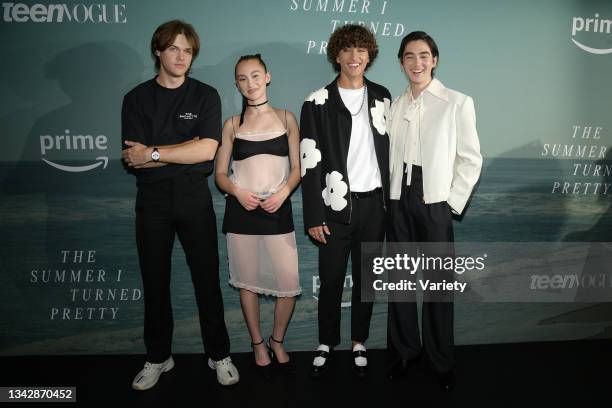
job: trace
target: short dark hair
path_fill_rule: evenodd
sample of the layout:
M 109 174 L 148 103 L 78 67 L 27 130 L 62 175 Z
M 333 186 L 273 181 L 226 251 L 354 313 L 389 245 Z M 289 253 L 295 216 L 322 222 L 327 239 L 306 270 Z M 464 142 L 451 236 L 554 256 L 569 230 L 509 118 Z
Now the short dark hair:
M 366 71 L 372 65 L 378 54 L 378 46 L 374 34 L 366 28 L 357 24 L 349 24 L 340 27 L 335 30 L 330 37 L 327 47 L 327 56 L 328 60 L 332 65 L 335 72 L 340 72 L 340 66 L 336 61 L 338 54 L 345 48 L 352 47 L 367 48 L 370 61 L 366 67 Z
M 413 31 L 405 36 L 402 40 L 397 56 L 401 63 L 403 56 L 405 48 L 408 43 L 413 41 L 422 40 L 427 43 L 430 49 L 432 55 L 437 61 L 439 64 L 439 50 L 437 45 L 434 39 L 424 31 Z M 434 72 L 437 65 L 432 70 L 432 77 L 434 76 Z
M 200 47 L 200 42 L 199 37 L 193 26 L 181 20 L 171 20 L 160 25 L 155 31 L 151 40 L 151 53 L 155 63 L 155 68 L 158 73 L 160 66 L 160 62 L 159 58 L 156 54 L 156 51 L 162 52 L 172 45 L 178 34 L 183 34 L 192 47 L 192 63 L 198 55 Z M 191 66 L 187 72 L 188 74 L 191 70 Z

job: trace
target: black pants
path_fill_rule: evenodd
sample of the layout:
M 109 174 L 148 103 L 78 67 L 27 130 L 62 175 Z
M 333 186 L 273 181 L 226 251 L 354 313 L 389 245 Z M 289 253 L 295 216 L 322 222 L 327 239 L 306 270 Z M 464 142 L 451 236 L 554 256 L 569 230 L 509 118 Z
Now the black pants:
M 351 255 L 353 284 L 351 298 L 351 336 L 354 341 L 365 342 L 368 337 L 373 304 L 361 301 L 361 242 L 383 242 L 385 233 L 386 212 L 384 208 L 382 192 L 379 190 L 372 195 L 364 198 L 352 198 L 351 220 L 349 224 L 344 224 L 331 221 L 327 224 L 332 235 L 326 236 L 327 244 L 319 244 L 319 265 L 320 285 L 318 314 L 319 342 L 334 347 L 340 343 L 341 303 L 349 253 Z
M 168 180 L 151 183 L 139 183 L 136 202 L 136 238 L 144 291 L 145 310 L 144 339 L 147 351 L 147 361 L 154 363 L 162 362 L 170 356 L 173 328 L 173 321 L 170 292 L 171 258 L 175 235 L 179 238 L 189 266 L 199 313 L 200 326 L 205 350 L 214 361 L 229 355 L 229 339 L 224 319 L 223 303 L 219 280 L 219 266 L 216 221 L 206 177 L 202 174 L 185 173 Z
M 422 347 L 419 334 L 418 315 L 416 302 L 388 302 L 388 324 L 387 343 L 393 359 L 409 360 L 418 356 L 423 348 L 435 371 L 442 373 L 452 371 L 454 364 L 453 302 L 432 302 L 424 301 L 422 312 Z M 411 186 L 407 186 L 405 172 L 402 182 L 401 200 L 391 200 L 390 218 L 388 233 L 388 242 L 454 242 L 451 210 L 446 202 L 423 204 L 422 167 L 412 166 Z M 447 253 L 429 254 L 444 256 L 453 255 L 453 244 L 441 245 Z M 452 280 L 452 271 L 446 276 Z

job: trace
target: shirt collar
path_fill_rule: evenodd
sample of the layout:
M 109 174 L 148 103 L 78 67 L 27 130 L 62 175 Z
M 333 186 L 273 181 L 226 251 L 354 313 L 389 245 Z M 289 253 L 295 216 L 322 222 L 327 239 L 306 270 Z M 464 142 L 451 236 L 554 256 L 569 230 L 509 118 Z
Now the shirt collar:
M 410 87 L 408 87 L 407 92 L 408 97 L 408 101 L 410 105 L 417 105 L 423 98 L 423 92 L 416 98 L 415 99 L 411 92 Z
M 422 98 L 423 94 L 428 93 L 438 98 L 443 100 L 448 101 L 447 91 L 444 85 L 437 78 L 433 78 L 429 85 L 425 89 L 415 100 L 412 96 L 410 85 L 407 87 L 406 92 L 408 93 L 408 97 L 410 102 L 418 101 Z

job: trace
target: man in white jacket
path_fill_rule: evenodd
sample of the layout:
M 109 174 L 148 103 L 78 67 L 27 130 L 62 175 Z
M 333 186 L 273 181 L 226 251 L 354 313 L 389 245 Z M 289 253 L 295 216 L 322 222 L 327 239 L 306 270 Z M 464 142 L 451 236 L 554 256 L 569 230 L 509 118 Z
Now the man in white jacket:
M 388 238 L 389 242 L 446 243 L 426 249 L 431 253 L 442 248 L 447 253 L 438 255 L 453 255 L 453 237 L 452 214 L 462 214 L 480 174 L 482 160 L 475 123 L 475 112 L 472 98 L 445 87 L 434 75 L 439 56 L 438 46 L 426 32 L 416 31 L 404 36 L 398 54 L 399 62 L 410 83 L 406 91 L 393 102 L 390 115 L 390 190 L 391 206 Z M 416 303 L 412 301 L 389 302 L 388 329 L 388 344 L 394 362 L 387 373 L 391 379 L 404 375 L 408 367 L 424 352 L 436 373 L 443 390 L 450 391 L 454 386 L 454 364 L 453 307 L 452 298 L 447 298 L 424 302 L 422 316 L 422 345 L 419 334 Z M 452 272 L 433 275 L 453 279 Z M 423 271 L 424 279 L 429 279 L 428 271 Z M 426 251 L 421 244 L 421 254 Z

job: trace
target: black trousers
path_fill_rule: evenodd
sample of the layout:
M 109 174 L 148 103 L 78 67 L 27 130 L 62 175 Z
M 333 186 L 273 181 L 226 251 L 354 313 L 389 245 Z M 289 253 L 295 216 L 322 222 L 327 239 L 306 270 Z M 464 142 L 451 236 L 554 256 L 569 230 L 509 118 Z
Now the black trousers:
M 418 356 L 424 350 L 434 370 L 441 374 L 451 371 L 454 366 L 454 338 L 453 305 L 452 301 L 424 301 L 422 311 L 422 347 L 419 331 L 417 306 L 415 302 L 388 302 L 388 324 L 387 343 L 393 359 L 409 360 Z M 388 235 L 388 242 L 444 242 L 452 244 L 436 246 L 438 251 L 442 248 L 445 253 L 429 254 L 427 255 L 452 256 L 454 252 L 452 242 L 454 242 L 451 209 L 446 202 L 423 204 L 422 168 L 418 166 L 412 166 L 411 186 L 407 186 L 405 172 L 402 182 L 401 200 L 391 200 Z M 452 271 L 444 277 L 452 281 Z
M 319 269 L 320 285 L 318 313 L 319 342 L 333 347 L 340 344 L 341 302 L 349 254 L 351 255 L 353 284 L 351 298 L 351 337 L 353 341 L 364 342 L 368 339 L 373 302 L 361 302 L 361 269 L 362 264 L 361 253 L 361 242 L 378 242 L 382 244 L 385 234 L 386 212 L 384 208 L 382 191 L 378 190 L 375 194 L 362 198 L 351 198 L 352 207 L 350 224 L 344 224 L 331 221 L 327 224 L 332 235 L 326 236 L 327 244 L 319 244 Z
M 219 360 L 229 355 L 229 339 L 224 319 L 223 303 L 219 280 L 219 266 L 216 221 L 206 175 L 194 173 L 185 173 L 170 179 L 152 183 L 139 183 L 136 202 L 136 236 L 140 266 L 143 282 L 145 308 L 144 339 L 147 351 L 147 361 L 154 363 L 162 362 L 170 356 L 173 330 L 173 321 L 170 292 L 171 258 L 174 240 L 177 234 L 184 251 L 190 271 L 199 313 L 200 326 L 205 350 L 213 360 Z

